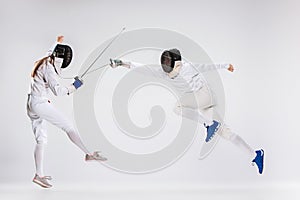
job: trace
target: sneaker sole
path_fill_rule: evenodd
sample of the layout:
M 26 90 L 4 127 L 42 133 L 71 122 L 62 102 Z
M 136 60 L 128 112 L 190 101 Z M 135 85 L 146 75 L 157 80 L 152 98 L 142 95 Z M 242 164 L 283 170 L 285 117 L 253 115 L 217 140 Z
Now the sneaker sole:
M 95 161 L 107 161 L 107 159 L 85 159 L 86 162 Z
M 36 179 L 33 179 L 33 182 L 44 188 L 48 188 L 52 187 L 52 185 L 48 185 L 43 183 L 40 181 Z

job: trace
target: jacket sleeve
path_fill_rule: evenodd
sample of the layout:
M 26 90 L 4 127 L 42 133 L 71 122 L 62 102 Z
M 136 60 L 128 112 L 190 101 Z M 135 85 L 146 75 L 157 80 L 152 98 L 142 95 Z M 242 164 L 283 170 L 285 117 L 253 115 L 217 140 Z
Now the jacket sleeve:
M 224 69 L 228 69 L 230 64 L 193 64 L 195 68 L 199 70 L 201 72 L 205 72 L 213 70 Z
M 161 71 L 158 66 L 152 65 L 147 65 L 135 62 L 126 62 L 124 63 L 130 67 L 127 68 L 134 70 L 134 71 L 147 76 L 151 76 L 157 78 L 162 78 L 163 76 L 162 72 Z
M 68 87 L 60 85 L 57 79 L 58 79 L 58 77 L 55 71 L 53 66 L 49 64 L 48 64 L 45 69 L 44 76 L 45 80 L 48 84 L 50 89 L 56 97 L 57 96 L 61 96 L 68 95 L 74 92 L 76 89 L 72 84 L 69 86 Z
M 129 68 L 133 69 L 143 67 L 145 67 L 145 65 L 140 63 L 134 62 L 125 62 L 125 64 L 129 65 Z

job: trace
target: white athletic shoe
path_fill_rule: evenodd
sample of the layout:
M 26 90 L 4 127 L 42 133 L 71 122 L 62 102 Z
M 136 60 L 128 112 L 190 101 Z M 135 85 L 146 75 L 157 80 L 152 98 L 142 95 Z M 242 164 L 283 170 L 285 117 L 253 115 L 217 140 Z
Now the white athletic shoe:
M 105 156 L 100 155 L 100 151 L 97 151 L 92 154 L 93 155 L 86 154 L 85 159 L 85 161 L 94 161 L 92 160 L 101 161 L 105 161 L 108 159 L 104 157 Z
M 49 176 L 45 176 L 41 177 L 36 174 L 35 175 L 34 179 L 33 177 L 33 182 L 37 184 L 42 187 L 47 188 L 53 187 L 52 186 L 48 181 L 49 180 L 53 179 Z

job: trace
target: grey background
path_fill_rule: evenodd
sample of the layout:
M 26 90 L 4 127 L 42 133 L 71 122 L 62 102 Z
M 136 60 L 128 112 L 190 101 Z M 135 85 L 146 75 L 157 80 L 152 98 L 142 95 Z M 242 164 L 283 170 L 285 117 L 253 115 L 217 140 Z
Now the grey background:
M 264 148 L 266 153 L 264 176 L 258 176 L 256 170 L 251 167 L 245 154 L 227 141 L 221 140 L 212 154 L 202 162 L 197 159 L 200 150 L 201 138 L 200 134 L 186 154 L 173 165 L 156 173 L 141 175 L 133 175 L 116 172 L 97 163 L 85 163 L 81 152 L 71 143 L 63 132 L 50 125 L 48 129 L 49 143 L 46 151 L 45 170 L 59 182 L 73 183 L 77 181 L 81 183 L 112 185 L 118 183 L 149 184 L 166 183 L 181 184 L 188 183 L 204 185 L 266 185 L 299 184 L 300 179 L 298 154 L 299 150 L 298 116 L 299 110 L 299 68 L 300 38 L 299 1 L 233 1 L 156 1 L 81 1 L 77 0 L 57 1 L 40 1 L 36 0 L 22 1 L 11 1 L 1 1 L 0 12 L 1 38 L 0 83 L 1 98 L 0 102 L 1 108 L 0 157 L 0 184 L 28 183 L 34 174 L 33 152 L 34 140 L 29 120 L 26 115 L 25 103 L 30 80 L 30 74 L 34 61 L 43 56 L 58 34 L 64 34 L 66 42 L 70 43 L 74 50 L 74 59 L 71 67 L 64 72 L 64 76 L 71 76 L 78 73 L 80 66 L 94 49 L 125 26 L 130 30 L 146 27 L 157 27 L 177 31 L 191 38 L 205 49 L 214 62 L 232 62 L 237 70 L 232 74 L 225 71 L 220 71 L 223 80 L 226 98 L 226 120 L 230 126 L 255 148 Z M 72 97 L 64 97 L 53 100 L 59 109 L 64 111 L 69 117 L 73 118 Z M 66 85 L 70 81 L 61 81 Z

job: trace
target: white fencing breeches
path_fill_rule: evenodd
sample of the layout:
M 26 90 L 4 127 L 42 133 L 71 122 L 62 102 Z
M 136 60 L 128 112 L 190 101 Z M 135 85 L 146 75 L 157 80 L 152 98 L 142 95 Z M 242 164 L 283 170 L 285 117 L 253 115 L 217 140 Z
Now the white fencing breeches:
M 216 102 L 211 93 L 209 89 L 205 84 L 201 89 L 193 93 L 187 93 L 181 97 L 174 107 L 174 112 L 179 115 L 181 115 L 184 117 L 200 123 L 203 124 L 207 125 L 211 125 L 213 120 L 215 120 L 222 123 L 224 128 L 223 120 L 219 115 L 214 109 L 216 106 Z M 218 131 L 219 134 L 228 140 L 232 133 L 228 127 L 221 129 L 224 131 Z
M 203 124 L 208 125 L 212 124 L 212 121 L 215 120 L 221 122 L 222 126 L 217 133 L 225 139 L 230 141 L 234 144 L 241 148 L 251 157 L 255 155 L 254 151 L 242 138 L 231 131 L 227 125 L 223 123 L 223 119 L 214 108 L 215 108 L 217 103 L 209 89 L 207 85 L 204 85 L 201 89 L 193 93 L 187 93 L 181 97 L 174 107 L 174 111 L 175 113 L 184 117 Z
M 35 97 L 31 95 L 28 95 L 27 108 L 27 113 L 31 121 L 32 127 L 35 137 L 37 144 L 35 150 L 35 157 L 36 167 L 38 175 L 43 176 L 43 169 L 42 165 L 43 161 L 43 152 L 44 146 L 47 142 L 47 131 L 45 125 L 46 121 L 60 128 L 65 132 L 66 132 L 70 140 L 77 146 L 86 154 L 90 154 L 82 142 L 78 132 L 74 127 L 72 123 L 60 112 L 46 99 L 41 97 Z

